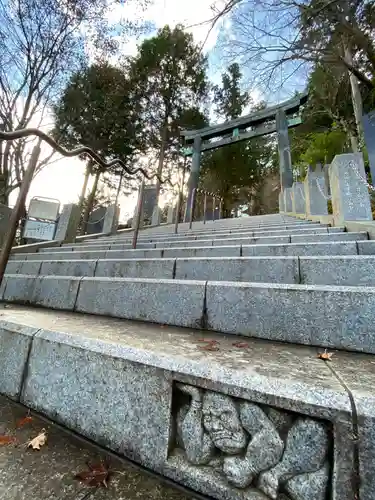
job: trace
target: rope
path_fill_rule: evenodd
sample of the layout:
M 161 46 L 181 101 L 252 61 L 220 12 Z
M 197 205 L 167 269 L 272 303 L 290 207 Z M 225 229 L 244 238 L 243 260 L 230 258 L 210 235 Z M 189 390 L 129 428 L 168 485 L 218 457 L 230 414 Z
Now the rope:
M 168 178 L 164 180 L 157 174 L 150 175 L 141 167 L 134 169 L 128 168 L 121 159 L 117 158 L 108 162 L 107 162 L 96 152 L 88 146 L 82 146 L 69 151 L 57 143 L 54 139 L 38 129 L 32 128 L 21 129 L 9 132 L 0 131 L 0 140 L 6 140 L 6 141 L 18 139 L 34 135 L 40 138 L 48 144 L 55 150 L 65 157 L 73 157 L 85 154 L 89 155 L 98 165 L 104 169 L 107 169 L 116 165 L 119 164 L 127 174 L 132 176 L 140 172 L 144 177 L 150 180 L 156 177 L 161 184 L 167 183 L 172 187 L 178 186 L 178 183 L 172 183 L 170 179 Z
M 316 183 L 321 195 L 328 201 L 332 199 L 332 197 L 331 195 L 327 197 L 324 192 L 319 182 L 317 177 L 314 178 L 316 179 L 314 179 Z M 324 178 L 323 181 L 324 183 Z M 319 179 L 321 179 L 320 177 Z
M 349 163 L 349 167 L 353 167 L 352 168 L 358 179 L 362 181 L 367 187 L 369 189 L 373 191 L 375 191 L 375 187 L 368 183 L 367 179 L 364 179 L 360 173 L 359 168 L 358 169 L 356 163 L 351 160 Z
M 303 199 L 305 202 L 305 196 L 304 191 L 300 185 L 298 185 L 298 187 L 301 193 Z
M 97 220 L 90 222 L 91 221 L 87 221 L 87 224 L 93 225 L 98 223 L 102 221 L 103 220 L 104 220 L 106 214 L 104 214 L 104 216 Z

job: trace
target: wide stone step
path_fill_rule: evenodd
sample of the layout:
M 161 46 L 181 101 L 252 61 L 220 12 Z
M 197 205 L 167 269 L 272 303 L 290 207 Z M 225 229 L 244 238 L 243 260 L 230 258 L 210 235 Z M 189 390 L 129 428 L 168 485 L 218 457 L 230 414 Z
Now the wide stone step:
M 209 235 L 213 237 L 241 233 L 250 233 L 256 231 L 266 232 L 270 231 L 281 230 L 304 229 L 313 228 L 326 228 L 330 226 L 319 224 L 299 225 L 293 224 L 295 225 L 272 226 L 268 226 L 261 228 L 244 228 L 220 230 L 204 230 L 197 232 L 193 231 L 187 232 L 179 232 L 176 234 L 165 233 L 156 235 L 148 235 L 147 232 L 139 234 L 138 240 L 146 242 L 155 241 L 159 241 L 165 239 L 178 239 L 182 237 L 188 237 L 194 239 L 205 238 Z M 85 243 L 94 244 L 100 242 L 107 242 L 111 243 L 116 242 L 124 242 L 131 241 L 132 233 L 127 234 L 129 235 L 120 236 L 104 237 L 94 240 L 86 240 Z M 331 230 L 342 231 L 344 228 L 328 228 Z
M 48 276 L 103 277 L 177 279 L 223 281 L 304 284 L 362 286 L 375 286 L 375 256 L 334 256 L 324 257 L 316 256 L 314 257 L 217 257 L 203 258 L 199 257 L 187 258 L 133 259 L 66 260 L 58 261 L 54 260 L 40 261 L 14 261 L 9 263 L 6 272 L 10 274 L 19 274 Z
M 166 242 L 154 243 L 143 243 L 137 244 L 137 248 L 142 249 L 163 248 L 187 248 L 198 247 L 223 246 L 233 246 L 257 244 L 278 244 L 316 242 L 343 241 L 352 241 L 365 240 L 369 237 L 366 232 L 359 232 L 325 233 L 321 233 L 288 235 L 282 236 L 282 235 L 252 238 L 235 238 L 202 240 L 187 240 Z M 81 244 L 74 247 L 67 247 L 43 248 L 39 250 L 39 254 L 47 254 L 65 252 L 81 252 L 105 250 L 127 250 L 131 249 L 131 244 L 102 244 L 94 246 Z
M 223 240 L 235 238 L 235 239 L 242 238 L 253 238 L 266 237 L 310 234 L 342 233 L 345 229 L 337 227 L 333 228 L 321 227 L 319 226 L 315 228 L 304 228 L 300 230 L 296 230 L 292 229 L 288 230 L 282 229 L 278 230 L 258 231 L 251 231 L 235 233 L 220 233 L 211 235 L 205 234 L 201 236 L 188 236 L 184 237 L 177 235 L 174 235 L 178 237 L 168 237 L 156 239 L 152 238 L 144 238 L 139 240 L 139 244 L 144 246 L 140 247 L 145 249 L 147 244 L 154 243 L 158 245 L 165 243 L 166 244 L 179 244 L 185 242 L 204 240 Z M 105 240 L 99 239 L 89 243 L 88 242 L 70 245 L 63 245 L 62 248 L 69 250 L 74 250 L 83 246 L 101 247 L 107 245 L 131 245 L 132 241 L 131 238 L 120 240 Z
M 218 281 L 163 280 L 140 278 L 89 278 L 49 276 L 7 275 L 2 283 L 0 294 L 4 301 L 35 305 L 54 309 L 58 309 L 179 326 L 199 328 L 272 340 L 375 353 L 375 287 L 300 285 L 261 283 L 245 283 Z
M 317 358 L 318 349 L 262 341 L 207 333 L 169 327 L 27 308 L 10 308 L 3 311 L 0 323 L 0 392 L 146 467 L 217 500 L 268 500 L 285 497 L 282 491 L 291 493 L 286 498 L 305 500 L 352 499 L 374 500 L 375 476 L 371 471 L 375 460 L 375 411 L 373 357 L 359 354 L 335 352 L 330 363 Z M 286 477 L 280 476 L 279 470 L 291 471 Z M 212 343 L 200 342 L 203 336 Z
M 348 255 L 375 255 L 375 241 L 359 240 L 361 241 L 341 241 L 298 243 L 241 245 L 205 247 L 150 249 L 99 250 L 77 251 L 73 254 L 69 251 L 35 253 L 25 254 L 16 254 L 12 256 L 11 262 L 21 260 L 73 260 L 81 259 L 85 260 L 102 259 L 135 259 L 150 258 L 148 259 L 195 257 L 217 257 L 222 256 L 226 257 L 275 256 L 301 256 Z

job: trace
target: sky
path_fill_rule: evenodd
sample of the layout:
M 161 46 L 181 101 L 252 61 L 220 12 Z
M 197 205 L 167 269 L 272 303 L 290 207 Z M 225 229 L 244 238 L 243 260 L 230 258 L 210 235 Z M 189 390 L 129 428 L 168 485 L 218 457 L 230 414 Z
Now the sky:
M 155 31 L 147 36 L 152 36 L 157 29 L 161 28 L 167 24 L 174 26 L 179 23 L 188 26 L 197 25 L 188 29 L 193 35 L 196 42 L 200 44 L 205 41 L 210 25 L 200 24 L 212 17 L 211 6 L 214 0 L 154 0 L 153 4 L 142 14 L 143 19 L 153 24 Z M 77 202 L 80 191 L 83 183 L 84 165 L 80 160 L 74 158 L 64 159 L 53 163 L 44 169 L 35 179 L 32 184 L 29 197 L 40 196 L 59 199 L 61 204 Z M 220 83 L 220 75 L 223 68 L 219 66 L 217 58 L 212 56 L 219 32 L 219 26 L 210 33 L 204 45 L 204 51 L 209 57 L 209 78 L 216 83 Z M 118 5 L 108 15 L 108 19 L 114 23 L 123 18 L 131 20 L 137 20 L 140 13 L 133 8 L 134 3 L 127 4 L 124 2 Z M 136 195 L 120 198 L 121 212 L 121 220 L 126 220 L 132 216 L 136 202 Z M 143 39 L 132 37 L 121 46 L 121 52 L 126 55 L 132 55 L 136 53 L 137 46 Z M 50 122 L 52 117 L 47 117 L 45 121 Z M 216 3 L 220 6 L 220 0 Z

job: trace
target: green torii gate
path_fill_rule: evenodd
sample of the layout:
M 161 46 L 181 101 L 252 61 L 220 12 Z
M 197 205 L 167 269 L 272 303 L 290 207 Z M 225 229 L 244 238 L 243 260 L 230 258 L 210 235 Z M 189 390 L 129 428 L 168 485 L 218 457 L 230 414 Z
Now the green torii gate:
M 184 130 L 180 133 L 185 139 L 185 147 L 182 153 L 186 156 L 192 156 L 192 163 L 188 187 L 188 193 L 187 206 L 185 214 L 185 221 L 189 221 L 193 191 L 198 187 L 199 177 L 201 152 L 222 147 L 231 144 L 272 133 L 277 131 L 280 168 L 280 176 L 281 190 L 292 186 L 293 180 L 288 128 L 297 126 L 302 123 L 301 116 L 292 116 L 300 112 L 300 107 L 308 100 L 308 93 L 304 92 L 282 103 L 221 124 L 207 127 L 197 130 Z

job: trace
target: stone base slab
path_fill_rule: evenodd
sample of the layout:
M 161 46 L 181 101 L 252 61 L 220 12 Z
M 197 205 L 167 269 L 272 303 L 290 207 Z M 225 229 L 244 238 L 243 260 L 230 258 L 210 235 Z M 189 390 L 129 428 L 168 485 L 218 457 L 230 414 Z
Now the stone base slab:
M 241 338 L 104 318 L 12 306 L 3 312 L 0 324 L 0 365 L 5 368 L 0 373 L 0 391 L 91 439 L 183 484 L 219 500 L 327 500 L 372 500 L 375 496 L 375 400 L 373 389 L 375 382 L 374 356 L 335 352 L 330 363 L 319 359 L 315 348 L 246 339 L 246 346 Z M 200 342 L 203 335 L 211 341 L 211 349 L 201 348 L 208 343 Z

